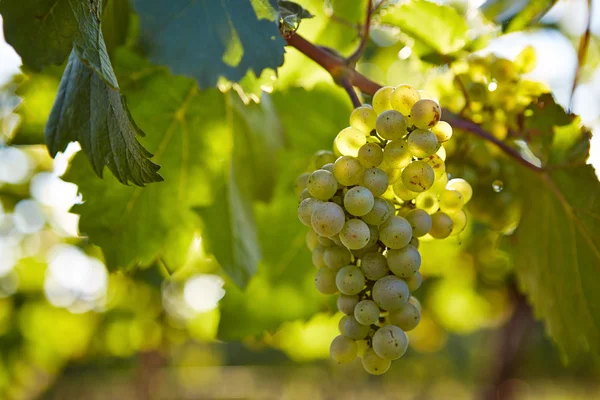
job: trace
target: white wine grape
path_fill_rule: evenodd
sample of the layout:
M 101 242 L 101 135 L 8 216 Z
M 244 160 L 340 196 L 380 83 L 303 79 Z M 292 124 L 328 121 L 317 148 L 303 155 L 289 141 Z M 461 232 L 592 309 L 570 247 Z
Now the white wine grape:
M 369 142 L 362 146 L 359 150 L 357 157 L 358 160 L 364 168 L 371 168 L 378 167 L 383 161 L 383 151 L 380 145 L 373 143 Z
M 379 233 L 380 240 L 388 247 L 391 249 L 399 249 L 407 245 L 410 241 L 412 237 L 412 228 L 405 218 L 398 216 L 394 216 L 387 221 L 387 222 L 380 226 Z
M 356 158 L 349 156 L 343 156 L 335 161 L 334 166 L 334 176 L 339 183 L 345 186 L 352 186 L 358 184 L 363 173 L 364 169 L 360 163 Z
M 325 249 L 323 259 L 326 266 L 336 271 L 345 266 L 351 263 L 351 253 L 347 248 L 340 246 L 335 245 Z
M 421 257 L 419 252 L 415 247 L 408 245 L 400 249 L 390 249 L 386 255 L 389 269 L 397 276 L 404 279 L 412 276 L 419 270 L 421 263 Z
M 366 143 L 366 138 L 364 133 L 352 127 L 347 127 L 338 133 L 338 134 L 334 140 L 334 145 L 341 155 L 346 156 L 351 156 L 356 157 L 360 148 Z
M 438 142 L 437 138 L 431 130 L 417 129 L 410 133 L 407 140 L 408 148 L 411 154 L 418 158 L 423 158 L 435 154 L 438 148 Z
M 342 294 L 338 296 L 337 304 L 338 310 L 343 313 L 347 315 L 354 315 L 354 310 L 359 301 L 358 295 L 346 295 Z
M 356 186 L 348 190 L 348 191 L 344 197 L 344 207 L 346 211 L 355 216 L 361 216 L 365 215 L 372 210 L 374 203 L 374 197 L 372 193 L 369 189 L 361 186 Z
M 392 108 L 406 116 L 409 115 L 413 106 L 421 97 L 418 90 L 410 85 L 403 84 L 396 87 L 392 92 L 390 96 L 390 103 Z
M 391 361 L 392 360 L 380 357 L 372 348 L 368 348 L 365 352 L 362 358 L 362 365 L 366 372 L 373 375 L 381 375 L 388 371 L 391 365 Z
M 364 325 L 369 326 L 378 322 L 380 314 L 380 309 L 374 301 L 370 300 L 361 300 L 356 306 L 354 312 L 354 317 L 360 324 Z
M 441 109 L 439 105 L 436 101 L 429 99 L 421 99 L 415 103 L 411 109 L 410 118 L 413 124 L 420 129 L 429 129 L 435 126 L 441 118 Z
M 435 180 L 435 174 L 432 167 L 427 163 L 423 161 L 414 161 L 407 166 L 402 172 L 402 182 L 408 190 L 415 192 L 421 192 L 425 191 L 431 187 Z
M 332 202 L 321 202 L 314 207 L 311 217 L 311 226 L 316 233 L 322 236 L 330 237 L 338 233 L 343 229 L 345 220 L 345 214 L 343 208 Z
M 421 209 L 416 209 L 409 211 L 405 218 L 411 226 L 413 231 L 413 236 L 419 237 L 423 236 L 428 233 L 431 228 L 432 223 L 430 215 L 425 211 Z
M 368 189 L 374 197 L 380 196 L 386 191 L 389 185 L 388 175 L 382 170 L 378 168 L 369 168 L 364 171 L 360 184 Z
M 397 310 L 390 312 L 388 317 L 390 324 L 398 327 L 404 331 L 410 331 L 414 329 L 418 324 L 420 320 L 420 312 L 418 308 L 414 305 L 408 302 Z
M 337 288 L 342 294 L 349 295 L 353 295 L 357 294 L 364 288 L 365 282 L 365 278 L 361 270 L 357 267 L 352 265 L 348 265 L 340 269 L 337 273 L 335 277 L 335 284 Z
M 374 198 L 374 205 L 371 211 L 365 215 L 361 217 L 363 221 L 370 225 L 378 226 L 384 223 L 391 218 L 394 212 L 394 208 L 393 204 L 389 201 L 385 199 L 381 198 Z
M 473 192 L 471 185 L 465 180 L 461 178 L 454 178 L 447 182 L 446 189 L 455 190 L 461 193 L 463 197 L 464 204 L 467 204 L 470 200 L 472 198 Z
M 451 218 L 446 214 L 442 212 L 437 212 L 431 215 L 432 221 L 432 227 L 429 233 L 431 236 L 437 239 L 443 239 L 449 236 L 453 229 L 453 222 Z
M 369 243 L 370 237 L 370 231 L 368 225 L 362 220 L 354 218 L 347 220 L 340 232 L 340 240 L 349 250 L 357 250 L 363 248 Z
M 373 287 L 372 294 L 373 299 L 378 306 L 384 310 L 391 311 L 401 308 L 403 304 L 407 302 L 410 295 L 408 287 L 405 281 L 393 275 L 387 275 L 376 282 Z
M 363 105 L 358 107 L 352 111 L 349 122 L 352 127 L 360 131 L 365 135 L 370 135 L 371 131 L 375 128 L 375 123 L 377 118 L 377 114 L 370 105 Z
M 361 269 L 366 279 L 373 281 L 377 281 L 385 276 L 390 272 L 387 264 L 387 260 L 385 256 L 378 252 L 369 252 L 362 257 L 361 264 Z
M 374 95 L 372 101 L 372 105 L 374 110 L 378 115 L 387 110 L 393 109 L 390 103 L 390 96 L 394 89 L 393 87 L 389 86 L 384 86 L 378 90 Z
M 355 341 L 342 335 L 340 335 L 334 338 L 330 346 L 330 355 L 333 360 L 340 364 L 346 364 L 352 362 L 356 358 L 357 354 L 357 346 Z
M 408 338 L 402 329 L 394 325 L 387 325 L 377 330 L 373 337 L 372 343 L 373 349 L 377 355 L 384 359 L 395 360 L 403 356 L 408 347 Z
M 336 272 L 328 268 L 320 268 L 317 272 L 315 279 L 315 285 L 318 291 L 324 294 L 333 294 L 337 292 L 336 281 Z
M 407 122 L 405 117 L 400 112 L 393 110 L 386 110 L 377 117 L 376 128 L 377 133 L 383 138 L 389 140 L 397 140 L 403 138 L 407 133 Z

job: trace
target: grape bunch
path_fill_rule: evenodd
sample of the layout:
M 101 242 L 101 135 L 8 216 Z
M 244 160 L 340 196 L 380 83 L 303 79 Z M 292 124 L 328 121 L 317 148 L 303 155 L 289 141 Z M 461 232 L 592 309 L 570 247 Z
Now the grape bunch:
M 364 369 L 371 374 L 383 374 L 389 369 L 392 360 L 402 357 L 408 347 L 408 338 L 405 332 L 414 329 L 420 321 L 421 304 L 411 294 L 421 286 L 419 238 L 443 238 L 460 233 L 466 227 L 466 214 L 462 209 L 472 196 L 471 186 L 463 179 L 449 179 L 445 169 L 445 152 L 442 144 L 452 137 L 452 128 L 446 122 L 440 121 L 441 109 L 436 101 L 408 84 L 395 87 L 383 87 L 373 96 L 372 105 L 359 106 L 350 114 L 350 126 L 341 130 L 334 140 L 333 151 L 321 150 L 314 155 L 310 171 L 299 176 L 294 187 L 299 198 L 298 215 L 301 222 L 310 228 L 306 236 L 307 247 L 312 251 L 312 261 L 317 269 L 315 283 L 317 290 L 324 294 L 339 294 L 337 306 L 344 315 L 339 324 L 341 334 L 334 339 L 330 348 L 331 357 L 338 363 L 349 363 L 360 354 Z

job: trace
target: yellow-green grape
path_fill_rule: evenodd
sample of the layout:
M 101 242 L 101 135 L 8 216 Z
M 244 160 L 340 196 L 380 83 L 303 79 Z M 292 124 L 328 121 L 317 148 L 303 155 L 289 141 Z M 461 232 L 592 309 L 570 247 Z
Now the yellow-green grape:
M 448 182 L 448 175 L 447 173 L 443 173 L 434 183 L 433 185 L 428 191 L 433 193 L 438 194 L 446 190 L 446 186 Z
M 449 237 L 453 229 L 453 222 L 451 218 L 445 213 L 441 212 L 437 212 L 431 215 L 432 221 L 432 227 L 429 233 L 431 236 L 437 239 L 443 239 Z
M 391 325 L 398 327 L 404 331 L 409 331 L 413 330 L 417 326 L 420 321 L 420 312 L 418 308 L 409 302 L 407 302 L 403 307 L 390 313 L 388 318 Z
M 408 190 L 415 192 L 421 192 L 425 191 L 431 187 L 435 180 L 435 174 L 432 167 L 427 163 L 423 161 L 414 161 L 405 168 L 402 173 L 402 181 Z
M 445 172 L 446 170 L 445 164 L 443 160 L 436 154 L 434 154 L 424 158 L 423 161 L 427 162 L 433 169 L 434 170 L 435 178 L 436 181 L 440 179 Z
M 453 222 L 453 228 L 451 234 L 451 236 L 457 235 L 461 233 L 465 228 L 467 223 L 467 218 L 466 214 L 464 210 L 460 210 L 460 211 L 453 213 L 449 215 Z
M 309 250 L 313 251 L 319 243 L 318 240 L 318 235 L 311 229 L 309 229 L 306 235 L 305 239 L 306 245 Z
M 393 191 L 395 195 L 399 198 L 404 201 L 409 201 L 415 199 L 419 194 L 418 192 L 414 192 L 406 188 L 406 187 L 402 181 L 403 180 L 399 180 L 393 184 Z
M 376 128 L 378 134 L 385 139 L 390 140 L 397 140 L 403 138 L 407 133 L 407 122 L 405 117 L 400 112 L 393 110 L 388 110 L 383 112 L 377 117 Z
M 436 135 L 430 130 L 420 129 L 416 129 L 409 135 L 407 140 L 408 148 L 411 154 L 418 158 L 423 158 L 433 154 L 437 151 L 438 147 L 438 141 Z
M 351 254 L 349 250 L 344 247 L 338 246 L 337 245 L 325 249 L 323 259 L 326 266 L 336 271 L 340 269 L 346 265 L 350 264 L 351 260 Z
M 357 158 L 358 160 L 364 168 L 373 168 L 378 166 L 382 163 L 383 159 L 383 149 L 378 144 L 374 143 L 367 143 L 359 149 Z
M 334 164 L 332 163 L 328 163 L 324 165 L 319 169 L 328 171 L 332 174 L 334 174 Z M 338 181 L 337 183 L 337 178 L 336 181 L 337 189 L 339 189 L 343 188 L 343 184 L 342 186 Z M 331 201 L 333 201 L 332 199 Z
M 378 226 L 386 222 L 394 213 L 394 208 L 393 204 L 389 201 L 385 199 L 379 197 L 374 199 L 374 203 L 373 207 L 371 211 L 365 215 L 361 217 L 363 221 L 370 225 L 374 226 Z
M 306 189 L 303 189 L 299 196 L 299 202 L 301 202 L 306 199 L 308 198 L 312 198 L 312 197 L 308 191 L 308 189 L 304 188 Z
M 461 193 L 463 197 L 464 204 L 467 204 L 470 200 L 472 198 L 473 192 L 471 185 L 465 180 L 461 178 L 452 178 L 446 185 L 446 189 L 455 190 Z
M 437 197 L 434 193 L 429 190 L 418 195 L 415 200 L 415 204 L 417 208 L 423 210 L 429 214 L 433 214 L 439 210 L 439 202 Z
M 340 239 L 347 248 L 351 250 L 357 250 L 362 248 L 366 246 L 369 241 L 370 237 L 370 231 L 368 225 L 363 221 L 359 219 L 349 219 L 344 225 L 340 233 Z
M 389 182 L 388 175 L 382 170 L 378 168 L 369 168 L 364 171 L 360 184 L 365 187 L 375 196 L 379 196 L 383 194 L 387 189 Z
M 354 317 L 360 324 L 364 325 L 369 326 L 378 322 L 380 314 L 380 309 L 374 301 L 370 300 L 361 300 L 356 306 L 354 312 Z
M 394 216 L 380 226 L 379 235 L 380 240 L 390 249 L 399 249 L 407 245 L 410 241 L 412 237 L 412 228 L 405 218 L 398 216 Z
M 391 365 L 391 361 L 392 360 L 380 357 L 372 348 L 368 348 L 365 352 L 362 358 L 362 364 L 365 371 L 370 374 L 375 375 L 381 375 L 388 371 Z
M 361 269 L 364 275 L 367 279 L 372 281 L 376 281 L 389 274 L 389 270 L 386 257 L 380 253 L 375 251 L 376 252 L 370 252 L 364 255 L 361 260 Z
M 436 101 L 429 99 L 421 99 L 414 104 L 411 110 L 410 117 L 413 124 L 420 129 L 429 129 L 436 125 L 440 119 L 441 115 L 441 109 L 439 105 Z
M 315 206 L 311 216 L 311 225 L 314 231 L 321 236 L 331 237 L 340 232 L 344 226 L 345 216 L 344 210 L 337 204 L 330 202 L 322 203 Z
M 384 86 L 377 91 L 374 95 L 372 101 L 372 105 L 374 110 L 378 115 L 385 111 L 392 109 L 390 102 L 390 96 L 394 88 L 390 86 Z
M 406 282 L 410 292 L 413 292 L 419 289 L 422 283 L 422 276 L 420 272 L 418 272 L 413 275 L 412 276 L 405 279 Z
M 393 140 L 387 143 L 384 150 L 383 161 L 383 165 L 390 167 L 401 169 L 408 165 L 412 159 L 412 155 L 408 149 L 408 146 L 405 140 L 402 139 L 398 140 Z
M 368 253 L 373 252 L 378 250 L 378 249 L 377 245 L 366 245 L 366 246 L 360 249 L 355 250 L 351 250 L 351 252 L 355 258 L 361 258 Z M 371 226 L 368 227 L 371 228 Z
M 372 343 L 373 349 L 380 357 L 391 360 L 395 360 L 403 356 L 408 347 L 408 338 L 402 329 L 394 325 L 386 325 L 378 330 L 373 337 Z
M 405 281 L 394 275 L 388 275 L 375 282 L 372 291 L 372 297 L 379 307 L 385 310 L 390 311 L 400 309 L 409 299 L 410 295 L 408 287 Z
M 419 247 L 419 243 L 420 243 L 418 238 L 414 236 L 413 236 L 409 244 L 418 249 Z
M 317 272 L 315 279 L 315 285 L 318 291 L 324 294 L 333 294 L 337 292 L 336 281 L 336 272 L 328 268 L 320 268 Z
M 452 128 L 447 122 L 443 121 L 439 121 L 438 123 L 434 125 L 431 129 L 436 136 L 438 140 L 439 144 L 447 141 L 452 137 L 452 132 L 453 134 Z
M 342 156 L 335 161 L 334 168 L 334 176 L 339 183 L 345 186 L 353 186 L 359 184 L 361 178 L 363 173 L 364 169 L 360 163 L 356 158 L 349 156 Z
M 445 190 L 440 194 L 439 199 L 439 206 L 441 211 L 449 214 L 454 213 L 459 211 L 463 208 L 464 204 L 464 200 L 462 194 L 456 190 Z
M 370 212 L 374 205 L 374 197 L 370 190 L 365 187 L 360 186 L 356 186 L 348 190 L 348 191 L 344 197 L 344 207 L 346 211 L 355 216 L 361 216 L 365 215 Z
M 378 240 L 379 240 L 379 231 L 377 226 L 372 225 L 368 225 L 370 232 L 370 237 L 369 242 L 365 245 L 364 249 L 367 249 L 376 248 Z M 357 251 L 359 250 L 355 250 L 355 252 Z
M 393 109 L 401 113 L 406 116 L 410 114 L 412 107 L 421 97 L 418 90 L 410 85 L 404 84 L 396 87 L 392 92 L 390 96 L 390 103 Z
M 347 156 L 351 156 L 356 157 L 360 148 L 366 143 L 366 138 L 364 134 L 360 131 L 352 127 L 348 127 L 340 131 L 334 140 L 334 145 L 341 155 Z
M 340 336 L 335 337 L 330 346 L 330 354 L 331 358 L 339 364 L 347 364 L 351 362 L 356 358 L 357 354 L 357 346 L 355 341 L 342 335 L 338 335 Z
M 317 240 L 320 245 L 326 248 L 328 248 L 334 246 L 335 246 L 335 242 L 329 238 L 323 236 L 317 235 Z
M 313 156 L 313 166 L 314 164 L 316 170 L 320 168 L 326 164 L 335 162 L 336 158 L 332 151 L 325 150 L 318 150 Z
M 413 304 L 418 310 L 420 314 L 422 309 L 420 301 L 415 297 L 413 296 L 411 296 L 408 303 Z
M 365 278 L 361 270 L 357 267 L 352 265 L 348 265 L 340 269 L 337 273 L 335 279 L 336 284 L 337 288 L 342 294 L 349 295 L 353 295 L 357 294 L 364 288 L 365 284 Z
M 339 332 L 343 335 L 345 331 L 345 325 L 347 320 L 349 319 L 350 315 L 345 315 L 341 317 L 338 323 L 338 328 Z M 353 308 L 352 310 L 352 317 L 353 315 Z
M 359 299 L 358 295 L 347 295 L 341 294 L 337 300 L 337 306 L 339 311 L 347 315 L 353 315 L 355 307 L 358 303 Z
M 361 324 L 355 319 L 353 315 L 347 315 L 344 323 L 342 328 L 342 334 L 350 339 L 359 340 L 366 338 L 369 332 L 370 327 Z
M 363 105 L 353 110 L 350 116 L 350 125 L 354 128 L 359 130 L 366 135 L 370 135 L 371 131 L 375 129 L 375 125 L 377 117 L 377 114 L 370 105 Z
M 407 216 L 409 212 L 413 210 L 414 209 L 410 206 L 408 205 L 411 203 L 407 202 L 406 204 L 402 205 L 402 207 L 396 211 L 396 215 L 406 218 L 406 214 Z
M 315 267 L 320 269 L 321 268 L 326 268 L 326 265 L 324 261 L 324 255 L 326 248 L 318 244 L 312 252 L 312 262 Z
M 408 212 L 405 217 L 411 226 L 413 231 L 413 237 L 419 237 L 423 236 L 428 233 L 431 228 L 432 223 L 430 215 L 426 211 L 422 209 L 417 208 Z
M 400 249 L 390 249 L 386 255 L 389 269 L 397 276 L 404 279 L 414 275 L 419 269 L 421 265 L 421 257 L 419 252 L 415 247 L 408 245 Z
M 444 161 L 446 160 L 447 154 L 446 149 L 444 145 L 441 145 L 436 153 L 437 157 L 438 156 Z M 449 142 L 452 143 L 454 142 Z
M 310 197 L 301 201 L 298 207 L 298 216 L 301 222 L 305 225 L 310 227 L 312 226 L 311 222 L 312 214 L 318 205 L 323 204 L 323 202 L 319 200 Z
M 388 181 L 388 185 L 392 185 L 401 179 L 401 175 L 403 169 L 386 166 L 380 166 L 380 167 L 385 173 L 387 177 Z
M 308 177 L 307 184 L 307 188 L 311 196 L 320 200 L 327 200 L 331 198 L 336 192 L 338 188 L 338 183 L 332 173 L 326 170 L 320 169 L 315 171 Z
M 301 196 L 300 195 L 307 185 L 307 181 L 310 174 L 308 173 L 302 173 L 296 180 L 294 184 L 294 191 L 296 195 L 297 196 Z

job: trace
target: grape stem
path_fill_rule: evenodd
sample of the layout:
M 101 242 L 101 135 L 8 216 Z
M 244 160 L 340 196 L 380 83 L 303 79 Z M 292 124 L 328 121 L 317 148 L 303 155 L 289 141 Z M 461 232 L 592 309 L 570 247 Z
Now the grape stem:
M 325 69 L 332 77 L 337 84 L 345 88 L 351 98 L 354 106 L 357 106 L 356 99 L 358 99 L 356 93 L 351 87 L 356 87 L 366 94 L 372 95 L 383 86 L 372 81 L 354 69 L 354 67 L 349 65 L 347 60 L 341 57 L 327 51 L 311 43 L 298 34 L 294 33 L 288 36 L 284 36 L 288 46 L 293 47 L 305 55 Z M 495 137 L 473 121 L 457 115 L 446 109 L 442 109 L 442 119 L 448 123 L 454 128 L 464 130 L 496 145 L 507 155 L 526 167 L 537 172 L 541 172 L 545 169 L 531 163 L 522 157 L 518 150 L 517 150 Z
M 340 84 L 345 89 L 351 100 L 354 108 L 360 107 L 362 104 L 353 86 L 348 79 L 343 79 Z
M 346 60 L 347 66 L 354 68 L 357 62 L 362 55 L 366 47 L 368 41 L 370 28 L 371 18 L 372 13 L 373 9 L 372 0 L 368 0 L 366 15 L 365 20 L 360 37 L 360 42 L 358 47 Z

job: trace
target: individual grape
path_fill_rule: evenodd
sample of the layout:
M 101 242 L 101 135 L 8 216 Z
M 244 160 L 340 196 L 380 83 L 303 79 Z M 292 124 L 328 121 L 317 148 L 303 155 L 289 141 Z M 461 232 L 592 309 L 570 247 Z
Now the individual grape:
M 343 244 L 339 238 L 339 234 L 337 234 L 330 237 L 330 238 L 337 246 L 342 247 L 343 247 Z
M 337 306 L 339 311 L 347 315 L 354 315 L 354 310 L 359 301 L 358 295 L 347 295 L 341 294 L 337 300 Z
M 394 325 L 386 325 L 375 332 L 372 341 L 373 349 L 378 356 L 390 360 L 395 360 L 403 356 L 408 347 L 408 338 L 402 329 Z
M 419 313 L 421 313 L 421 308 L 422 310 L 421 304 L 417 298 L 413 296 L 411 296 L 409 300 L 409 303 L 412 304 L 418 309 Z
M 388 251 L 387 256 L 388 267 L 395 275 L 401 278 L 407 278 L 415 274 L 419 270 L 421 263 L 421 257 L 419 251 L 413 246 L 408 245 L 400 249 L 392 249 Z
M 372 105 L 374 110 L 378 115 L 385 111 L 392 109 L 390 102 L 390 96 L 394 88 L 390 86 L 385 86 L 376 91 L 372 99 Z
M 414 235 L 409 243 L 409 244 L 418 249 L 419 247 L 419 239 L 416 237 Z
M 392 311 L 401 308 L 403 304 L 407 302 L 410 295 L 408 287 L 405 281 L 394 275 L 387 275 L 376 282 L 373 287 L 372 292 L 372 298 L 379 307 L 385 310 Z
M 369 168 L 364 171 L 360 184 L 365 187 L 376 197 L 382 195 L 386 190 L 389 185 L 388 176 L 385 172 L 378 168 Z
M 461 211 L 464 205 L 464 200 L 462 194 L 456 190 L 445 190 L 440 194 L 439 199 L 439 206 L 441 211 L 449 214 Z
M 372 348 L 368 348 L 365 352 L 362 358 L 362 365 L 366 372 L 373 375 L 381 375 L 388 371 L 391 365 L 391 361 L 392 360 L 380 357 Z
M 299 201 L 301 202 L 306 199 L 312 197 L 308 191 L 308 189 L 304 188 L 306 189 L 303 189 L 299 196 Z
M 467 223 L 467 218 L 466 214 L 464 210 L 460 210 L 460 211 L 450 214 L 449 215 L 452 220 L 453 224 L 453 228 L 451 234 L 452 236 L 460 234 L 465 228 Z
M 343 335 L 345 331 L 345 325 L 346 321 L 350 318 L 350 315 L 345 315 L 339 320 L 338 324 L 338 328 L 339 332 Z M 353 309 L 351 315 L 353 316 Z
M 463 197 L 464 204 L 467 204 L 470 200 L 472 198 L 473 192 L 471 185 L 465 180 L 461 178 L 454 178 L 447 182 L 446 188 L 450 190 L 455 190 L 461 193 Z
M 332 151 L 324 150 L 318 150 L 313 156 L 313 164 L 315 167 L 315 169 L 319 169 L 326 165 L 326 164 L 335 162 L 336 158 Z
M 393 140 L 388 143 L 387 144 L 384 150 L 383 159 L 382 163 L 385 167 L 389 167 L 397 169 L 401 169 L 405 167 L 410 163 L 412 159 L 412 155 L 408 149 L 408 146 L 406 141 L 402 139 L 398 140 Z
M 349 363 L 355 359 L 357 355 L 357 346 L 355 341 L 342 335 L 340 335 L 334 338 L 330 346 L 330 357 L 334 360 L 339 364 L 345 364 Z
M 404 331 L 410 331 L 414 329 L 418 324 L 420 320 L 420 311 L 414 305 L 409 302 L 407 302 L 403 307 L 397 310 L 390 312 L 388 318 L 390 323 L 394 326 L 398 327 Z
M 364 169 L 360 163 L 356 158 L 349 156 L 342 156 L 335 162 L 334 167 L 334 175 L 337 181 L 341 184 L 345 186 L 352 186 L 358 184 L 363 173 Z
M 401 113 L 406 116 L 409 115 L 413 106 L 421 97 L 418 90 L 410 85 L 404 84 L 396 87 L 392 92 L 390 96 L 390 103 L 393 108 Z
M 401 176 L 402 169 L 385 166 L 382 165 L 381 168 L 386 174 L 388 182 L 388 186 L 393 184 L 400 180 Z
M 387 264 L 387 260 L 385 256 L 378 252 L 369 252 L 362 257 L 361 262 L 361 269 L 364 275 L 367 279 L 372 281 L 376 281 L 384 277 L 389 273 L 389 269 Z
M 422 159 L 427 163 L 433 168 L 436 182 L 440 179 L 445 172 L 445 170 L 446 170 L 444 161 L 441 159 L 439 155 L 435 154 L 434 154 Z
M 436 195 L 429 190 L 420 194 L 416 197 L 415 204 L 417 208 L 422 210 L 430 214 L 437 212 L 439 208 L 439 202 Z
M 314 231 L 321 236 L 330 237 L 338 233 L 343 229 L 345 221 L 345 214 L 343 208 L 336 204 L 331 202 L 322 202 L 313 209 L 311 220 L 311 225 Z
M 405 168 L 402 173 L 402 181 L 408 190 L 415 192 L 421 192 L 425 191 L 431 187 L 435 180 L 435 174 L 432 167 L 424 161 L 414 161 Z
M 347 248 L 351 250 L 355 250 L 360 249 L 366 246 L 369 241 L 370 237 L 370 232 L 369 228 L 366 223 L 359 219 L 349 219 L 345 224 L 340 232 L 340 239 Z
M 356 129 L 351 127 L 347 127 L 338 133 L 334 140 L 334 147 L 338 150 L 341 155 L 346 156 L 351 156 L 356 157 L 360 148 L 366 143 L 366 138 L 364 134 L 360 131 Z
M 354 317 L 360 324 L 364 325 L 369 326 L 378 322 L 380 314 L 380 310 L 373 300 L 361 300 L 356 306 L 354 312 Z
M 381 198 L 374 198 L 374 205 L 371 211 L 365 215 L 361 217 L 363 221 L 370 225 L 378 226 L 384 223 L 392 216 L 394 212 L 394 208 L 393 204 L 389 201 L 385 199 Z
M 448 175 L 447 173 L 443 173 L 435 182 L 433 186 L 427 192 L 431 192 L 437 195 L 446 189 L 446 185 L 448 182 Z
M 405 279 L 406 282 L 410 292 L 413 292 L 419 289 L 422 283 L 422 276 L 420 272 L 416 272 L 415 274 Z
M 445 161 L 447 156 L 446 147 L 442 145 L 441 145 L 436 153 L 436 155 L 438 155 L 442 161 Z
M 358 160 L 364 168 L 373 168 L 378 166 L 382 163 L 383 159 L 383 152 L 382 147 L 375 143 L 367 143 L 359 149 L 357 157 Z
M 396 215 L 400 216 L 401 217 L 406 218 L 406 216 L 409 212 L 413 210 L 412 204 L 409 202 L 404 203 L 399 209 L 396 210 Z
M 411 154 L 418 158 L 423 158 L 435 154 L 438 148 L 438 142 L 437 138 L 434 133 L 430 130 L 421 129 L 417 129 L 410 133 L 407 140 L 408 148 Z
M 430 215 L 425 211 L 421 209 L 416 209 L 409 211 L 405 218 L 411 226 L 413 231 L 412 233 L 413 237 L 418 237 L 423 236 L 428 233 L 431 228 L 431 224 L 432 224 Z
M 400 249 L 408 244 L 412 237 L 412 228 L 405 218 L 398 216 L 394 216 L 387 221 L 387 222 L 380 226 L 379 235 L 381 241 L 390 249 Z
M 333 294 L 337 292 L 336 281 L 336 272 L 328 268 L 320 268 L 317 272 L 315 279 L 315 285 L 318 291 L 324 294 Z
M 300 196 L 300 195 L 307 185 L 308 176 L 311 174 L 307 173 L 301 173 L 303 174 L 299 175 L 294 184 L 294 192 L 296 196 Z M 383 153 L 382 155 L 382 160 L 383 158 Z
M 355 319 L 353 315 L 348 315 L 345 321 L 343 328 L 342 334 L 347 337 L 351 339 L 357 340 L 361 340 L 367 337 L 368 333 L 369 333 L 370 327 L 361 324 Z
M 409 201 L 414 199 L 420 194 L 417 192 L 415 192 L 408 189 L 404 184 L 402 180 L 399 180 L 393 184 L 393 191 L 395 195 L 399 198 L 404 201 Z
M 360 186 L 356 186 L 350 189 L 349 189 L 344 198 L 344 206 L 346 210 L 351 214 L 355 216 L 362 216 L 367 214 L 373 208 L 374 204 L 374 197 L 371 191 L 364 187 Z
M 442 212 L 437 212 L 431 215 L 432 221 L 432 227 L 429 233 L 432 236 L 437 239 L 443 239 L 449 236 L 453 229 L 453 222 L 451 218 L 446 214 Z
M 334 172 L 334 163 L 328 163 L 324 165 L 319 169 L 324 170 L 330 172 L 332 175 Z M 343 184 L 342 186 L 338 181 L 337 183 L 337 178 L 336 181 L 337 189 L 343 188 Z M 331 199 L 330 201 L 332 201 Z
M 317 240 L 320 245 L 326 248 L 330 247 L 335 246 L 335 242 L 329 238 L 322 236 L 317 235 Z
M 350 116 L 350 125 L 354 128 L 362 132 L 366 135 L 370 135 L 371 131 L 375 129 L 375 125 L 377 117 L 377 114 L 370 105 L 362 105 L 353 110 Z
M 436 125 L 440 119 L 441 115 L 441 109 L 439 105 L 436 101 L 429 99 L 421 99 L 415 103 L 411 109 L 410 118 L 413 124 L 420 129 L 429 129 Z
M 298 207 L 298 216 L 301 222 L 305 225 L 311 227 L 311 220 L 313 211 L 319 206 L 323 204 L 323 202 L 319 200 L 312 198 L 308 198 L 301 201 Z
M 368 246 L 368 245 L 360 249 L 355 250 L 351 250 L 351 253 L 357 258 L 361 258 L 368 253 L 378 251 L 378 246 L 376 245 Z
M 319 243 L 318 240 L 318 235 L 311 229 L 309 229 L 306 235 L 305 239 L 306 245 L 309 250 L 313 251 Z
M 443 121 L 439 121 L 438 123 L 434 125 L 431 129 L 436 136 L 438 140 L 439 144 L 447 141 L 452 137 L 452 132 L 453 134 L 452 128 L 447 122 Z
M 347 265 L 351 262 L 351 254 L 349 250 L 344 247 L 338 246 L 336 245 L 325 249 L 323 259 L 326 266 L 336 271 L 343 267 Z
M 359 293 L 363 289 L 365 285 L 365 278 L 361 270 L 357 267 L 352 265 L 348 265 L 340 269 L 337 273 L 335 277 L 335 283 L 337 287 L 342 294 L 350 295 L 354 295 Z
M 397 140 L 403 138 L 407 133 L 407 122 L 405 117 L 400 112 L 393 110 L 388 110 L 383 112 L 377 117 L 376 126 L 377 133 L 383 138 L 389 140 Z
M 312 261 L 313 265 L 317 268 L 325 268 L 326 266 L 324 259 L 324 255 L 326 248 L 320 245 L 317 245 L 312 252 Z
M 370 248 L 372 247 L 376 247 L 379 239 L 379 231 L 377 226 L 372 225 L 368 225 L 370 233 L 370 235 L 369 242 L 365 245 L 364 249 Z M 358 249 L 361 250 L 363 249 Z

